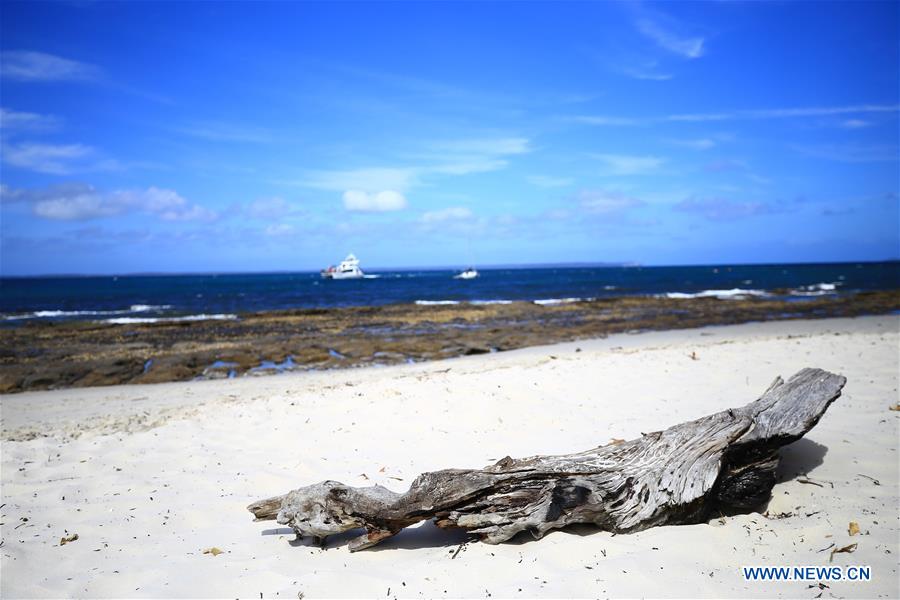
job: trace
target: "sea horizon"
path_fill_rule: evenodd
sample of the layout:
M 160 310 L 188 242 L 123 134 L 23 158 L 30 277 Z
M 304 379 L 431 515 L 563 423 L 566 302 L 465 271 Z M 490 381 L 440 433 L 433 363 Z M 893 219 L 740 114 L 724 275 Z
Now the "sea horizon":
M 900 256 L 894 258 L 876 259 L 828 261 L 775 261 L 721 262 L 647 263 L 627 261 L 619 262 L 577 262 L 469 263 L 430 265 L 380 266 L 360 265 L 365 272 L 379 273 L 386 272 L 431 271 L 460 271 L 470 267 L 482 270 L 498 270 L 572 268 L 666 268 L 738 267 L 838 265 L 863 264 L 881 264 L 900 263 Z M 131 271 L 102 273 L 98 272 L 19 274 L 0 274 L 0 281 L 18 279 L 42 279 L 131 277 L 221 276 L 307 274 L 318 274 L 329 265 L 319 268 L 256 270 L 217 270 L 177 271 Z

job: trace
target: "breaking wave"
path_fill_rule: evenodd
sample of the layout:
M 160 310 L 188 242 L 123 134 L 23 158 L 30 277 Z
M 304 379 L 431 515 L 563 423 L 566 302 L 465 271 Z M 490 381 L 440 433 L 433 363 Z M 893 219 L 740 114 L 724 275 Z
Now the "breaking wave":
M 1 320 L 8 321 L 39 319 L 66 319 L 78 317 L 91 317 L 121 315 L 126 315 L 134 313 L 161 312 L 171 309 L 171 305 L 132 304 L 128 309 L 108 310 L 63 310 L 59 309 L 49 310 L 39 310 L 28 313 L 14 314 L 7 314 L 0 316 Z
M 105 324 L 141 324 L 167 322 L 181 322 L 192 321 L 215 320 L 235 320 L 239 317 L 235 314 L 197 314 L 195 315 L 190 315 L 174 317 L 123 317 L 107 319 L 98 322 Z
M 572 297 L 568 298 L 554 298 L 531 300 L 535 305 L 548 306 L 566 304 L 594 300 L 594 298 L 587 298 Z
M 751 296 L 762 297 L 770 296 L 771 294 L 763 290 L 755 289 L 750 289 L 734 288 L 726 290 L 706 290 L 699 292 L 693 293 L 671 292 L 659 295 L 657 296 L 672 299 L 685 299 L 715 297 L 721 299 L 738 299 Z
M 837 291 L 837 286 L 842 285 L 841 282 L 827 283 L 829 282 L 824 282 L 815 284 L 804 286 L 790 290 L 790 294 L 796 296 L 818 296 L 835 294 Z

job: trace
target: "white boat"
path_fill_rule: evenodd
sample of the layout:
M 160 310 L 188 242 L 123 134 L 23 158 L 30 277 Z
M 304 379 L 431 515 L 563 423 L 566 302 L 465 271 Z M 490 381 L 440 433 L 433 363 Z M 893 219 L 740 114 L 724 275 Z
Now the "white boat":
M 332 265 L 320 272 L 321 277 L 327 279 L 354 279 L 363 278 L 366 276 L 359 267 L 359 260 L 351 253 L 336 267 Z
M 464 280 L 473 279 L 479 277 L 479 272 L 475 269 L 470 267 L 465 270 L 455 275 L 454 274 L 454 279 L 466 279 Z

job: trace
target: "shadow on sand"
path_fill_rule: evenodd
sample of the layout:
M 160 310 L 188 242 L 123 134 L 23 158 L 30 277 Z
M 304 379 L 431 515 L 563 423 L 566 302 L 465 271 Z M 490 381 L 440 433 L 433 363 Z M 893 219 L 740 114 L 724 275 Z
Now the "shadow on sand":
M 452 547 L 472 540 L 473 536 L 460 529 L 441 530 L 430 520 L 417 525 L 405 528 L 396 535 L 367 550 L 373 552 L 388 550 L 414 550 L 426 548 Z M 313 538 L 308 537 L 293 539 L 289 542 L 292 546 L 307 547 L 316 547 L 328 550 L 346 546 L 353 538 L 365 534 L 365 529 L 360 528 L 329 536 L 323 544 L 317 544 Z M 283 527 L 263 530 L 261 535 L 279 535 L 294 536 L 294 531 L 290 528 Z
M 778 483 L 789 481 L 801 475 L 806 475 L 823 463 L 828 447 L 806 438 L 801 439 L 780 449 L 781 458 L 776 475 Z

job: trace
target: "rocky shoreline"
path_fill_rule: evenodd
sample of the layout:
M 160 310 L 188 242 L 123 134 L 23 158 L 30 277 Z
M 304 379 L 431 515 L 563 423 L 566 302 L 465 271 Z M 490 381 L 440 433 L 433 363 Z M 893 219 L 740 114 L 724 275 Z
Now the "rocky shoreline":
M 0 329 L 0 393 L 63 388 L 265 375 L 292 370 L 327 369 L 421 361 L 515 349 L 528 346 L 599 337 L 620 332 L 673 329 L 761 321 L 884 314 L 900 310 L 900 289 L 790 301 L 760 297 L 737 299 L 699 298 L 616 297 L 552 305 L 517 302 L 508 304 L 424 306 L 405 304 L 371 307 L 308 309 L 243 314 L 234 321 L 165 322 L 145 324 L 104 324 L 99 322 L 35 323 Z

